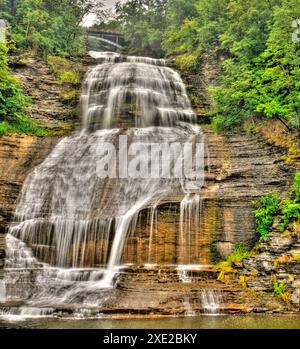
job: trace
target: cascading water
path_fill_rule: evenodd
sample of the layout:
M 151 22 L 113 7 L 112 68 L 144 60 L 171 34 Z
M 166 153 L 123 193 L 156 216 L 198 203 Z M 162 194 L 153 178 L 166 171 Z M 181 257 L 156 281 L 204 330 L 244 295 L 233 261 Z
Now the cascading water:
M 10 230 L 7 239 L 6 282 L 8 300 L 25 300 L 30 309 L 34 306 L 50 307 L 61 304 L 101 305 L 107 294 L 106 290 L 113 287 L 116 274 L 122 264 L 122 253 L 129 234 L 135 230 L 139 213 L 144 209 L 152 209 L 148 263 L 152 262 L 152 236 L 155 228 L 156 210 L 158 204 L 172 194 L 177 193 L 183 197 L 180 220 L 182 244 L 182 252 L 188 253 L 189 245 L 197 239 L 192 236 L 192 228 L 199 220 L 201 180 L 194 177 L 194 173 L 177 178 L 171 176 L 179 162 L 169 154 L 171 159 L 171 168 L 162 160 L 155 176 L 149 166 L 161 157 L 161 149 L 149 153 L 149 157 L 144 159 L 144 170 L 151 171 L 151 177 L 140 176 L 141 164 L 133 169 L 138 177 L 131 177 L 121 168 L 109 168 L 112 163 L 127 165 L 130 161 L 130 156 L 125 160 L 125 154 L 131 144 L 147 144 L 146 149 L 155 144 L 172 144 L 176 143 L 203 144 L 203 137 L 200 127 L 190 124 L 194 116 L 184 85 L 178 73 L 164 66 L 164 61 L 141 57 L 127 57 L 115 54 L 104 53 L 96 56 L 100 63 L 87 74 L 81 99 L 82 111 L 82 130 L 61 140 L 46 160 L 29 175 L 24 185 L 15 214 L 17 222 Z M 105 144 L 113 145 L 117 151 L 112 156 L 102 151 Z M 99 177 L 99 167 L 107 171 L 107 177 Z M 196 159 L 191 158 L 179 159 L 193 165 Z M 25 277 L 29 288 L 18 285 Z M 104 290 L 101 297 L 91 294 L 97 290 Z M 182 258 L 182 264 L 191 262 Z M 189 222 L 186 227 L 185 220 Z
M 198 240 L 199 236 L 198 232 L 200 221 L 200 216 L 201 200 L 199 194 L 194 194 L 188 193 L 184 198 L 181 203 L 180 212 L 180 227 L 181 249 L 180 253 L 181 255 L 181 264 L 191 264 L 191 260 L 192 252 L 191 250 L 192 246 L 197 247 L 199 242 Z M 185 259 L 188 258 L 188 260 Z
M 204 314 L 209 315 L 219 315 L 223 304 L 223 298 L 221 292 L 217 290 L 211 289 L 205 289 L 201 291 L 201 301 Z
M 191 121 L 195 119 L 189 100 L 186 94 L 186 90 L 179 74 L 166 66 L 163 60 L 157 60 L 145 57 L 125 57 L 116 55 L 108 56 L 98 56 L 104 58 L 104 63 L 93 69 L 87 77 L 82 97 L 83 128 L 92 130 L 99 129 L 99 127 L 110 128 L 117 125 L 123 124 L 137 127 L 160 126 L 174 126 L 180 120 Z

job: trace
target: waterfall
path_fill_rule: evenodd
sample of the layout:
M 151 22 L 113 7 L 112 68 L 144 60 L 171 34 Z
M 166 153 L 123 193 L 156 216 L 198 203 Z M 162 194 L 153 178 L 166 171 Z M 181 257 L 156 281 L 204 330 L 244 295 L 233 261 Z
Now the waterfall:
M 5 303 L 6 301 L 6 286 L 4 281 L 2 280 L 0 280 L 0 303 Z
M 192 307 L 191 302 L 190 304 L 190 300 L 188 296 L 186 296 L 183 300 L 183 304 L 185 311 L 185 316 L 187 317 L 191 317 L 196 316 L 196 314 Z
M 199 235 L 198 232 L 200 224 L 201 199 L 199 194 L 192 194 L 188 193 L 184 198 L 181 203 L 180 208 L 180 228 L 181 248 L 180 255 L 181 264 L 191 264 L 191 257 L 192 255 L 191 246 L 198 246 L 199 242 L 198 239 Z M 188 258 L 188 260 L 185 259 Z
M 205 315 L 218 315 L 220 312 L 221 307 L 222 309 L 223 300 L 221 292 L 217 290 L 211 289 L 205 289 L 201 291 L 201 297 L 202 307 Z
M 103 58 L 104 63 L 91 70 L 87 77 L 81 98 L 82 102 L 83 125 L 85 129 L 89 129 L 110 128 L 123 123 L 128 125 L 137 127 L 158 126 L 174 126 L 178 121 L 183 120 L 191 122 L 195 119 L 186 91 L 185 86 L 182 81 L 179 74 L 173 70 L 165 66 L 164 60 L 144 57 L 124 57 L 116 55 L 110 56 L 100 54 L 97 59 Z
M 190 276 L 189 275 L 187 270 L 179 269 L 178 268 L 178 273 L 179 279 L 180 279 L 182 283 L 191 283 L 191 281 L 192 281 Z
M 194 156 L 187 156 L 188 147 L 183 149 L 181 156 L 177 157 L 173 148 L 168 152 L 167 145 L 188 143 L 197 153 L 203 149 L 204 140 L 200 127 L 192 124 L 195 119 L 185 87 L 178 73 L 165 66 L 165 61 L 142 57 L 130 57 L 109 53 L 93 54 L 100 63 L 87 73 L 81 98 L 82 126 L 80 131 L 62 139 L 43 163 L 34 169 L 24 183 L 15 214 L 16 223 L 10 228 L 7 239 L 6 280 L 10 299 L 25 299 L 28 305 L 50 306 L 54 304 L 83 303 L 79 295 L 86 294 L 84 304 L 101 305 L 106 296 L 105 292 L 114 286 L 115 277 L 123 263 L 123 252 L 129 234 L 135 230 L 140 212 L 145 209 L 152 209 L 148 263 L 153 262 L 152 240 L 155 228 L 156 212 L 157 205 L 175 193 L 179 197 L 183 197 L 180 219 L 182 246 L 182 253 L 189 254 L 189 245 L 197 240 L 193 227 L 199 223 L 201 178 L 195 178 L 193 169 L 203 169 L 203 162 L 197 163 Z M 140 155 L 140 163 L 136 166 L 133 146 L 143 145 L 149 156 Z M 189 175 L 172 176 L 182 163 L 189 166 Z M 31 289 L 18 290 L 18 282 L 27 277 L 30 281 Z M 166 149 L 170 164 L 160 158 Z M 101 290 L 102 298 L 91 295 L 94 290 Z M 105 148 L 112 146 L 117 152 L 110 154 Z M 129 147 L 133 152 L 126 158 L 125 154 Z M 142 176 L 143 172 L 151 172 L 151 176 Z M 163 144 L 162 148 L 156 149 L 156 144 Z M 111 164 L 121 165 L 115 170 Z M 131 170 L 136 176 L 127 175 Z M 108 176 L 99 176 L 104 171 Z M 157 167 L 150 167 L 155 162 Z

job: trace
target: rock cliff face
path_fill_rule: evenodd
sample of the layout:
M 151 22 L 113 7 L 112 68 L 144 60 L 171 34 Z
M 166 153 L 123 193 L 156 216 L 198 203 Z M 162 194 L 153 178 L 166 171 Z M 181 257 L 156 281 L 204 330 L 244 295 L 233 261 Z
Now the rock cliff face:
M 281 234 L 275 228 L 266 241 L 260 244 L 257 250 L 257 254 L 241 263 L 238 263 L 235 267 L 245 278 L 245 282 L 249 288 L 257 292 L 262 292 L 271 293 L 275 291 L 274 284 L 281 284 L 282 290 L 276 293 L 280 297 L 286 301 L 291 302 L 296 308 L 300 309 L 300 251 L 299 226 L 297 232 Z
M 281 150 L 267 145 L 264 141 L 257 136 L 240 135 L 224 136 L 216 135 L 207 127 L 203 128 L 205 134 L 209 157 L 210 169 L 206 174 L 206 183 L 201 193 L 202 205 L 199 231 L 193 231 L 199 238 L 194 243 L 194 248 L 189 252 L 192 263 L 201 264 L 209 264 L 227 256 L 237 242 L 244 242 L 251 248 L 257 240 L 257 236 L 253 210 L 253 201 L 265 194 L 277 190 L 284 194 L 289 188 L 292 178 L 292 172 L 280 159 L 282 155 Z M 160 264 L 180 264 L 180 236 L 179 215 L 181 198 L 174 196 L 166 203 L 158 207 L 157 214 L 156 227 L 152 233 L 151 256 L 150 262 Z M 123 261 L 127 263 L 135 263 L 142 264 L 148 262 L 150 238 L 149 214 L 143 212 L 137 230 L 129 237 Z
M 195 112 L 200 122 L 206 121 L 205 117 L 207 112 L 213 107 L 214 103 L 211 97 L 209 92 L 209 88 L 214 87 L 218 85 L 218 81 L 219 75 L 221 71 L 221 63 L 222 53 L 218 50 L 209 54 L 203 54 L 201 58 L 199 67 L 197 71 L 193 73 L 185 71 L 180 71 L 181 76 L 184 81 Z M 170 58 L 168 61 L 168 65 L 175 69 L 177 68 L 176 64 L 175 59 Z
M 29 57 L 23 60 L 17 57 L 13 63 L 13 68 L 14 74 L 19 80 L 26 95 L 30 97 L 32 101 L 27 114 L 34 119 L 42 121 L 46 121 L 48 125 L 59 120 L 67 120 L 74 119 L 75 115 L 74 114 L 74 108 L 64 103 L 63 102 L 61 96 L 64 86 L 57 81 L 53 75 L 49 66 L 41 60 L 34 57 Z
M 180 222 L 180 203 L 183 198 L 182 194 L 174 193 L 158 206 L 154 226 L 150 225 L 151 212 L 147 209 L 141 212 L 138 221 L 137 229 L 130 234 L 125 245 L 123 256 L 123 263 L 132 263 L 140 265 L 148 263 L 164 265 L 185 264 L 198 264 L 207 265 L 227 256 L 233 249 L 236 243 L 243 242 L 251 248 L 257 240 L 253 209 L 253 201 L 261 196 L 274 190 L 281 191 L 283 196 L 289 187 L 292 175 L 289 169 L 281 160 L 282 153 L 280 149 L 269 146 L 257 136 L 242 135 L 220 136 L 212 132 L 209 127 L 203 127 L 207 148 L 207 164 L 205 185 L 200 192 L 201 199 L 200 224 L 192 226 L 190 235 L 191 243 L 185 245 L 182 241 Z M 28 154 L 24 154 L 22 143 L 14 148 L 21 160 L 26 163 L 28 170 L 18 163 L 11 169 L 10 176 L 18 177 L 14 182 L 20 183 L 24 180 L 26 172 L 36 164 L 39 160 L 44 158 L 53 144 L 51 139 L 46 138 L 41 142 L 33 142 L 33 146 L 27 148 Z M 90 267 L 101 264 L 102 259 L 105 249 L 113 241 L 103 241 L 97 245 L 97 253 L 88 254 L 85 264 Z M 32 246 L 39 259 L 49 263 L 47 251 L 54 247 L 36 245 Z M 8 187 L 6 191 L 9 200 L 15 203 L 20 186 L 16 189 Z M 91 252 L 95 247 L 95 241 L 90 242 Z M 23 168 L 20 177 L 18 166 Z M 188 227 L 189 221 L 183 221 L 184 225 Z M 5 222 L 9 221 L 8 215 Z M 26 160 L 26 155 L 30 160 Z
M 268 145 L 260 136 L 243 134 L 222 136 L 216 134 L 207 126 L 202 126 L 206 138 L 207 152 L 206 184 L 201 192 L 202 204 L 200 226 L 197 231 L 192 231 L 192 236 L 197 236 L 189 253 L 193 264 L 208 265 L 229 254 L 236 242 L 244 242 L 252 247 L 257 240 L 252 203 L 256 198 L 277 189 L 284 196 L 292 181 L 293 171 L 286 166 L 281 158 L 284 153 L 282 149 Z M 251 299 L 248 309 L 243 304 L 247 292 L 236 285 L 221 285 L 216 281 L 217 273 L 214 269 L 203 270 L 196 272 L 189 271 L 187 275 L 182 275 L 176 269 L 165 266 L 180 263 L 180 239 L 179 214 L 181 197 L 175 195 L 159 206 L 157 210 L 157 219 L 150 244 L 151 228 L 149 224 L 149 212 L 145 211 L 141 213 L 137 229 L 129 236 L 123 256 L 123 263 L 134 263 L 136 267 L 128 268 L 121 273 L 112 296 L 101 308 L 101 312 L 113 314 L 132 313 L 139 314 L 184 315 L 188 310 L 187 302 L 195 312 L 203 312 L 199 300 L 199 290 L 208 287 L 214 289 L 220 288 L 224 294 L 224 310 L 231 312 L 260 310 L 260 301 Z M 4 256 L 4 234 L 11 221 L 21 187 L 28 173 L 47 156 L 58 140 L 57 137 L 43 138 L 13 135 L 0 138 L 0 270 Z M 205 75 L 190 77 L 190 87 L 199 98 L 203 100 L 202 106 L 194 103 L 196 108 L 206 108 L 211 102 L 207 100 L 205 80 L 210 85 L 214 80 L 207 67 Z M 149 262 L 149 254 L 151 263 L 159 264 L 160 268 L 137 267 Z M 200 116 L 202 110 L 197 110 Z M 58 115 L 62 112 L 59 108 Z

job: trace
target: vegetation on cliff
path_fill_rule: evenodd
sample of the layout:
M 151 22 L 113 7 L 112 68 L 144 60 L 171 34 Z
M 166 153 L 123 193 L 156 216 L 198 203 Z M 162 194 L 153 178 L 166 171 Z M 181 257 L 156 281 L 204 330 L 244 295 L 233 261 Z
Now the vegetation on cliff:
M 261 240 L 265 240 L 268 235 L 273 224 L 276 216 L 279 218 L 279 231 L 284 232 L 289 226 L 289 230 L 293 231 L 296 230 L 296 225 L 299 224 L 300 218 L 300 172 L 297 172 L 295 176 L 294 181 L 290 195 L 287 199 L 280 201 L 279 193 L 271 193 L 264 196 L 259 200 L 255 204 L 255 215 L 257 226 L 257 230 Z
M 257 227 L 257 231 L 261 240 L 265 240 L 265 239 L 269 234 L 269 230 L 272 226 L 274 222 L 275 217 L 278 212 L 280 202 L 280 198 L 278 193 L 271 193 L 264 196 L 259 200 L 255 204 L 255 216 Z
M 25 97 L 18 81 L 12 75 L 8 66 L 8 47 L 4 44 L 0 44 L 0 135 L 8 133 L 31 133 L 39 135 L 43 135 L 47 132 L 37 125 L 38 124 L 26 116 L 25 109 L 29 102 L 28 98 Z

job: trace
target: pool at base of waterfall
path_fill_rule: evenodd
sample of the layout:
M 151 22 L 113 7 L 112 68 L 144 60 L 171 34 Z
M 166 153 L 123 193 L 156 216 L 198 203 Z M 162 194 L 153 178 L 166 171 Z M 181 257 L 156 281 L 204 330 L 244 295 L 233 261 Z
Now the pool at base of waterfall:
M 177 318 L 135 319 L 104 319 L 84 320 L 80 319 L 76 320 L 72 319 L 60 319 L 44 317 L 38 318 L 15 317 L 10 315 L 9 317 L 0 317 L 0 328 L 3 329 L 90 329 L 155 329 L 159 328 L 162 329 L 300 329 L 300 316 L 257 315 L 241 315 L 208 316 Z

